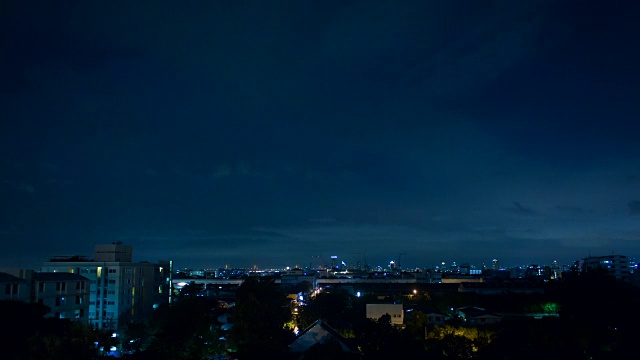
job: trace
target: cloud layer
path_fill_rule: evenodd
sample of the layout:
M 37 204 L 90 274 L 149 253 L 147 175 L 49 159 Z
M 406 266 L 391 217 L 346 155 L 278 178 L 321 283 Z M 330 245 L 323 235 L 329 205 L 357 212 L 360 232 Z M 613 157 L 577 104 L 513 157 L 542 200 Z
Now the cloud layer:
M 313 256 L 339 255 L 347 259 L 366 252 L 372 262 L 385 262 L 405 251 L 404 262 L 418 267 L 449 260 L 483 263 L 497 257 L 508 263 L 567 261 L 594 253 L 639 254 L 640 143 L 637 116 L 640 78 L 636 23 L 638 5 L 619 7 L 599 2 L 547 1 L 526 4 L 498 1 L 468 3 L 350 3 L 242 4 L 234 2 L 181 5 L 161 1 L 152 10 L 139 5 L 48 4 L 37 12 L 18 2 L 1 14 L 2 47 L 8 50 L 1 58 L 0 187 L 0 240 L 9 245 L 1 264 L 36 264 L 55 254 L 91 253 L 92 244 L 122 240 L 133 244 L 139 259 L 173 258 L 183 266 L 280 266 L 306 263 Z

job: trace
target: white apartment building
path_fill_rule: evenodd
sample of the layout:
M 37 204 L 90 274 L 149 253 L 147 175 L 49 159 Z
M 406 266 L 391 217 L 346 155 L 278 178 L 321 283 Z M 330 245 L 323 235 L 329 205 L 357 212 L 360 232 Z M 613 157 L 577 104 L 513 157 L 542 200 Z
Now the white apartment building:
M 131 321 L 147 319 L 158 305 L 170 302 L 172 261 L 161 261 L 157 263 L 141 262 L 132 262 L 132 247 L 121 243 L 95 245 L 93 260 L 88 260 L 81 256 L 65 257 L 56 257 L 44 263 L 41 270 L 45 272 L 60 272 L 78 274 L 88 278 L 90 282 L 89 289 L 88 320 L 96 329 L 119 329 Z
M 608 255 L 606 256 L 591 256 L 584 259 L 583 267 L 584 271 L 588 271 L 598 269 L 604 270 L 618 280 L 626 281 L 630 280 L 630 271 L 629 262 L 626 256 L 620 255 Z

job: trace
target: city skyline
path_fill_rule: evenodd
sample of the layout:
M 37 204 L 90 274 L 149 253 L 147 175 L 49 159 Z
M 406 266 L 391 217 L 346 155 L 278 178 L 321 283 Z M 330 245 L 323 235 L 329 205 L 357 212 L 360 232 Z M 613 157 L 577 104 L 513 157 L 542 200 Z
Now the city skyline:
M 2 267 L 35 268 L 54 255 L 90 255 L 94 245 L 122 241 L 134 247 L 137 260 L 172 260 L 182 268 L 226 265 L 271 267 L 309 263 L 309 257 L 338 255 L 355 259 L 365 252 L 372 263 L 393 260 L 403 252 L 403 263 L 418 266 L 445 260 L 485 264 L 495 257 L 512 264 L 567 262 L 593 255 L 619 254 L 637 258 L 640 253 L 640 150 L 638 108 L 640 93 L 640 51 L 637 26 L 640 4 L 569 0 L 529 2 L 334 2 L 216 2 L 185 5 L 162 1 L 152 8 L 134 4 L 37 4 L 9 1 L 0 12 L 1 41 L 0 69 L 0 234 Z

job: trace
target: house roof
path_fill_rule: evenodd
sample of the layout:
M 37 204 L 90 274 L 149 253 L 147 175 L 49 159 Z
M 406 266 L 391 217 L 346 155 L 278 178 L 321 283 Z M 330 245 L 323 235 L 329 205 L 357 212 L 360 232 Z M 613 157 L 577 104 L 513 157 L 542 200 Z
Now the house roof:
M 519 282 L 513 281 L 515 282 L 496 282 L 498 283 L 488 282 L 477 283 L 471 282 L 461 282 L 458 287 L 466 288 L 493 289 L 520 289 L 543 288 L 542 284 L 538 282 L 526 281 L 517 281 Z
M 23 279 L 7 273 L 0 272 L 0 283 L 22 283 L 27 281 Z
M 322 344 L 333 340 L 337 341 L 343 351 L 350 352 L 359 352 L 348 344 L 345 338 L 323 321 L 319 319 L 312 324 L 300 333 L 293 342 L 289 345 L 289 349 L 293 352 L 301 353 L 307 350 L 316 344 Z
M 427 315 L 431 314 L 435 314 L 443 316 L 447 316 L 446 315 L 431 306 L 425 305 L 419 304 L 421 305 L 411 305 L 406 307 L 405 310 L 405 316 L 411 314 L 412 312 L 419 311 Z
M 81 275 L 73 273 L 63 272 L 40 272 L 38 273 L 34 273 L 34 279 L 38 281 L 89 281 L 89 279 Z
M 460 312 L 464 313 L 466 317 L 477 318 L 478 318 L 485 317 L 483 318 L 492 317 L 498 318 L 500 317 L 496 315 L 488 312 L 485 309 L 477 307 L 470 306 L 466 307 L 463 307 L 459 309 L 459 313 Z

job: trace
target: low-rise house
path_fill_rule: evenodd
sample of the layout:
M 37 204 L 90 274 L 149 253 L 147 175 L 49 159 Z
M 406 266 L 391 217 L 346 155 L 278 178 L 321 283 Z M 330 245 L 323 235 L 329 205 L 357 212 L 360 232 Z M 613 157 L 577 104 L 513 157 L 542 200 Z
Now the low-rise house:
M 445 323 L 451 318 L 448 316 L 435 311 L 430 312 L 424 314 L 428 317 L 428 324 L 433 325 L 443 326 L 447 324 Z
M 458 309 L 458 315 L 462 320 L 466 322 L 470 325 L 483 325 L 494 324 L 499 322 L 503 319 L 500 316 L 489 312 L 482 308 L 469 306 Z
M 303 354 L 313 346 L 319 344 L 337 343 L 344 353 L 350 354 L 357 358 L 359 357 L 360 353 L 353 345 L 348 343 L 348 341 L 326 323 L 320 320 L 318 320 L 301 332 L 289 346 L 290 352 L 298 355 L 298 358 L 303 358 Z
M 413 306 L 405 310 L 405 321 L 408 321 L 416 312 L 420 312 L 424 314 L 427 318 L 428 324 L 433 325 L 444 326 L 451 317 L 441 313 L 435 309 L 431 307 L 427 306 Z

